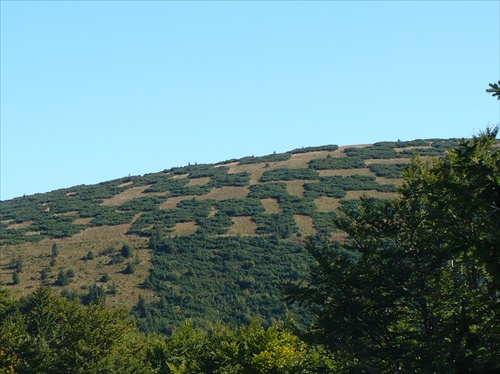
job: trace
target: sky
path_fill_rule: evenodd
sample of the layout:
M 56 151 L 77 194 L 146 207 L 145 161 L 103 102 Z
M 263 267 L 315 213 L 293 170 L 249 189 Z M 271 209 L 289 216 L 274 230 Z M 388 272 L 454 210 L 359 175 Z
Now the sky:
M 175 1 L 4 1 L 0 2 L 1 17 L 0 90 L 1 109 L 0 200 L 86 184 L 93 184 L 132 175 L 141 175 L 191 163 L 214 163 L 230 159 L 279 153 L 306 146 L 370 144 L 379 141 L 469 137 L 500 122 L 500 102 L 485 93 L 489 83 L 500 81 L 500 1 L 255 1 Z

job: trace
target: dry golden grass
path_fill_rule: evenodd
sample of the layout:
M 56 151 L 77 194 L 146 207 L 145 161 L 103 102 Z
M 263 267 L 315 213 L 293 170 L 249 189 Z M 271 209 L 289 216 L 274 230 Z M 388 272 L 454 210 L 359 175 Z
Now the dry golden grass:
M 208 184 L 211 180 L 211 178 L 209 177 L 201 177 L 199 178 L 194 178 L 190 179 L 187 185 L 188 186 L 197 186 L 204 185 Z
M 371 190 L 369 191 L 347 191 L 346 194 L 345 199 L 358 199 L 362 196 L 366 196 L 383 199 L 392 199 L 396 198 L 397 194 L 398 193 L 392 192 L 382 192 Z
M 27 228 L 33 224 L 33 222 L 31 219 L 30 221 L 26 221 L 21 223 L 13 223 L 11 224 L 6 228 L 11 229 L 22 229 Z
M 164 202 L 159 205 L 160 209 L 174 209 L 180 201 L 192 199 L 195 196 L 176 196 L 178 197 L 173 197 L 169 198 Z
M 140 284 L 145 280 L 149 273 L 151 255 L 151 251 L 147 249 L 147 239 L 134 236 L 125 235 L 131 225 L 118 225 L 93 228 L 89 228 L 69 238 L 57 239 L 45 239 L 37 243 L 28 243 L 12 246 L 5 246 L 0 249 L 0 283 L 8 286 L 16 296 L 22 296 L 42 285 L 41 274 L 43 268 L 49 268 L 49 284 L 53 284 L 60 269 L 73 269 L 76 274 L 71 284 L 65 287 L 70 290 L 85 294 L 84 286 L 97 283 L 105 272 L 111 277 L 110 282 L 101 285 L 108 288 L 113 282 L 116 286 L 118 293 L 114 296 L 107 296 L 107 304 L 113 307 L 120 306 L 129 308 L 137 302 L 138 295 L 141 294 L 148 298 L 152 297 L 152 292 L 140 288 Z M 126 266 L 126 262 L 114 265 L 107 265 L 111 259 L 107 256 L 98 256 L 106 248 L 112 246 L 118 251 L 124 243 L 128 243 L 133 249 L 137 257 L 127 261 L 139 261 L 134 274 L 127 275 L 122 273 Z M 20 275 L 20 283 L 16 285 L 11 285 L 13 270 L 9 265 L 16 257 L 21 257 L 23 261 L 23 271 Z M 58 246 L 59 250 L 55 266 L 50 267 L 52 246 L 55 242 Z M 83 260 L 90 250 L 94 255 L 94 260 Z M 55 287 L 58 292 L 61 288 Z
M 251 217 L 244 216 L 240 217 L 232 217 L 233 222 L 234 224 L 230 227 L 228 232 L 225 236 L 238 236 L 236 235 L 245 236 L 250 236 L 255 235 L 255 230 L 257 229 L 257 225 L 255 222 L 251 221 Z
M 261 199 L 261 202 L 265 209 L 268 214 L 282 213 L 283 211 L 276 199 L 268 198 L 266 199 Z
M 143 196 L 144 189 L 145 190 L 151 186 L 149 184 L 144 186 L 132 187 L 110 198 L 103 201 L 100 205 L 107 206 L 121 206 L 124 202 Z
M 340 204 L 339 199 L 330 197 L 321 197 L 314 200 L 315 203 L 319 212 L 332 212 L 339 208 Z
M 294 180 L 292 181 L 287 181 L 285 182 L 287 187 L 287 192 L 291 195 L 299 197 L 303 197 L 305 189 L 304 188 L 304 183 L 308 183 L 312 181 L 306 180 Z
M 375 164 L 392 164 L 409 163 L 411 159 L 407 158 L 392 158 L 390 159 L 370 159 L 364 160 L 366 165 Z
M 225 186 L 227 187 L 216 188 L 212 188 L 212 190 L 207 194 L 199 196 L 197 197 L 201 200 L 211 199 L 218 200 L 222 200 L 230 198 L 244 198 L 248 196 L 249 191 L 247 187 Z
M 178 174 L 173 176 L 172 179 L 182 179 L 187 178 L 189 174 L 187 173 L 185 174 Z
M 87 218 L 78 218 L 73 221 L 75 224 L 88 225 L 93 219 L 93 217 L 89 217 Z
M 294 215 L 294 217 L 297 227 L 299 228 L 299 232 L 304 236 L 310 236 L 315 234 L 316 230 L 314 229 L 314 225 L 312 217 L 303 215 Z
M 255 184 L 259 183 L 259 181 L 263 173 L 270 168 L 265 168 L 265 163 L 252 164 L 238 165 L 238 163 L 231 163 L 231 164 L 224 165 L 229 167 L 228 173 L 231 174 L 243 172 L 247 172 L 251 174 L 250 179 L 250 184 Z
M 393 184 L 397 186 L 398 186 L 402 185 L 403 181 L 403 179 L 401 178 L 390 178 L 380 177 L 376 177 L 376 181 L 381 184 Z
M 358 169 L 351 169 L 329 170 L 319 170 L 318 172 L 321 177 L 326 176 L 342 176 L 363 175 L 373 175 L 373 172 L 366 168 L 362 168 Z
M 271 168 L 307 168 L 310 161 L 314 159 L 325 158 L 329 154 L 333 154 L 333 152 L 323 151 L 316 151 L 318 152 L 313 152 L 293 154 L 289 160 L 274 163 L 270 163 Z
M 129 186 L 133 184 L 133 181 L 128 181 L 130 182 L 125 182 L 117 186 L 117 187 L 121 188 Z
M 199 226 L 194 222 L 183 222 L 181 223 L 177 223 L 173 229 L 173 233 L 176 235 L 183 236 L 190 235 L 196 232 L 199 228 Z

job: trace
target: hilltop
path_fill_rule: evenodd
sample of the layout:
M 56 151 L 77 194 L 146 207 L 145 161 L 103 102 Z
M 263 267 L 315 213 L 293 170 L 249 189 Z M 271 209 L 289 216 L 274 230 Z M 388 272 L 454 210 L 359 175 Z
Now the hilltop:
M 394 199 L 405 165 L 414 153 L 431 158 L 458 144 L 458 140 L 429 139 L 404 142 L 382 142 L 371 145 L 343 146 L 330 145 L 297 149 L 284 153 L 229 160 L 215 164 L 188 165 L 141 176 L 130 176 L 93 185 L 84 185 L 0 202 L 0 284 L 7 286 L 17 295 L 23 295 L 43 284 L 56 288 L 69 298 L 80 297 L 84 300 L 105 296 L 108 305 L 132 308 L 144 330 L 167 331 L 187 317 L 201 323 L 206 320 L 240 323 L 259 317 L 269 323 L 274 318 L 284 318 L 287 312 L 279 291 L 280 283 L 288 279 L 300 279 L 307 273 L 311 258 L 301 246 L 305 237 L 312 235 L 343 236 L 331 226 L 331 217 L 339 207 L 355 202 L 362 194 L 381 199 Z

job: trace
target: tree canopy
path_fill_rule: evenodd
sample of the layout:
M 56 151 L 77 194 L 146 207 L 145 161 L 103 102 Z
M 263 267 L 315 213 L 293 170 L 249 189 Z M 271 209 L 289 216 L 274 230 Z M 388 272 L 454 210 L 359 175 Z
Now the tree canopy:
M 344 242 L 333 242 L 328 239 L 311 239 L 306 247 L 317 261 L 307 282 L 289 284 L 287 293 L 290 301 L 298 301 L 310 306 L 317 319 L 310 332 L 311 340 L 326 345 L 342 368 L 350 372 L 485 372 L 500 366 L 498 351 L 500 345 L 499 300 L 500 266 L 500 151 L 496 143 L 498 128 L 489 129 L 470 140 L 464 140 L 444 157 L 429 161 L 414 157 L 404 173 L 404 182 L 395 201 L 379 201 L 369 198 L 361 198 L 359 206 L 343 207 L 334 220 L 335 226 L 349 234 Z

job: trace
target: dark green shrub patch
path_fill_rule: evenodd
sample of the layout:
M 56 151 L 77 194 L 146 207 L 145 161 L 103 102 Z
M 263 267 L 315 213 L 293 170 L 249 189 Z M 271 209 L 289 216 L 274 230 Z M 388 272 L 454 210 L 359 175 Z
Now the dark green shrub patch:
M 131 211 L 135 212 L 148 211 L 158 210 L 161 203 L 167 200 L 168 196 L 146 196 L 144 197 L 140 197 L 127 201 L 120 205 L 118 209 L 124 211 Z
M 290 152 L 290 153 L 295 154 L 313 152 L 324 151 L 328 151 L 332 152 L 337 150 L 339 148 L 338 145 L 324 145 L 326 146 L 308 147 L 304 147 L 295 149 Z
M 309 161 L 309 167 L 316 170 L 333 170 L 346 169 L 365 168 L 365 163 L 361 158 L 357 157 L 343 157 L 339 158 L 335 157 L 328 157 L 326 158 L 316 159 Z
M 224 173 L 218 173 L 212 176 L 212 178 L 208 185 L 210 187 L 214 187 L 219 188 L 227 186 L 234 186 L 239 187 L 249 185 L 250 181 L 251 174 L 247 172 L 243 172 L 239 173 L 230 173 L 232 174 Z
M 222 212 L 217 212 L 213 217 L 199 218 L 195 221 L 201 227 L 198 231 L 199 234 L 208 235 L 221 235 L 226 234 L 230 226 L 234 224 L 230 216 Z
M 203 218 L 208 217 L 211 211 L 213 205 L 216 203 L 215 200 L 198 200 L 193 198 L 193 199 L 186 200 L 180 201 L 177 205 L 178 210 L 184 211 L 188 213 L 190 218 L 188 221 L 191 221 L 197 218 Z
M 311 216 L 315 213 L 317 209 L 312 198 L 303 198 L 295 196 L 287 195 L 282 195 L 278 197 L 279 206 L 283 209 L 283 213 L 306 215 Z
M 403 163 L 398 163 L 396 164 L 371 164 L 367 167 L 378 176 L 388 178 L 401 178 L 402 174 L 407 164 Z
M 144 193 L 159 192 L 172 192 L 172 190 L 176 190 L 180 189 L 189 183 L 189 179 L 185 178 L 175 179 L 168 175 L 158 178 L 157 181 L 144 191 Z
M 280 238 L 284 239 L 289 237 L 298 231 L 293 215 L 289 213 L 281 213 L 277 214 L 264 214 L 252 217 L 252 221 L 254 221 L 258 226 L 256 230 L 256 234 L 267 234 L 274 235 Z
M 269 324 L 275 319 L 284 317 L 287 312 L 280 289 L 277 285 L 291 278 L 300 280 L 307 271 L 311 258 L 299 245 L 267 236 L 257 237 L 209 237 L 197 234 L 183 237 L 156 237 L 157 245 L 149 245 L 154 248 L 151 273 L 144 285 L 155 291 L 159 301 L 148 304 L 142 301 L 141 313 L 136 315 L 142 328 L 146 331 L 160 331 L 169 333 L 188 317 L 197 325 L 220 321 L 234 325 L 248 322 L 257 317 Z M 297 314 L 300 323 L 311 316 L 306 314 Z
M 389 159 L 398 157 L 398 153 L 393 147 L 385 145 L 372 145 L 374 146 L 360 147 L 356 147 L 346 148 L 344 152 L 350 157 L 355 157 L 363 159 Z
M 305 183 L 304 186 L 305 191 L 304 192 L 304 196 L 310 198 L 316 198 L 324 196 L 326 197 L 341 198 L 345 197 L 345 192 L 343 188 L 339 186 L 339 184 L 333 181 L 325 180 L 321 180 L 320 182 L 314 183 Z
M 250 191 L 248 198 L 256 198 L 261 199 L 272 198 L 277 199 L 282 196 L 288 196 L 287 187 L 285 183 L 281 182 L 271 182 L 269 183 L 252 185 L 249 187 Z
M 90 224 L 92 226 L 110 226 L 131 223 L 135 215 L 134 211 L 129 211 L 125 212 L 116 210 L 116 207 L 103 207 L 96 213 Z
M 288 169 L 282 168 L 284 169 L 276 169 L 270 170 L 265 172 L 260 179 L 261 182 L 281 181 L 302 180 L 315 180 L 319 179 L 319 174 L 314 170 L 307 168 Z
M 217 209 L 222 212 L 229 216 L 233 217 L 240 216 L 252 216 L 260 214 L 265 212 L 265 209 L 260 200 L 255 198 L 250 198 L 240 199 L 235 198 L 219 201 L 216 204 Z
M 334 212 L 315 212 L 313 215 L 313 221 L 314 227 L 317 233 L 317 235 L 324 236 L 328 235 L 334 230 L 333 219 L 337 214 Z
M 272 162 L 285 161 L 290 159 L 291 157 L 291 153 L 281 153 L 279 154 L 273 154 L 265 156 L 256 157 L 252 156 L 245 157 L 240 159 L 239 162 L 240 165 L 251 164 Z

